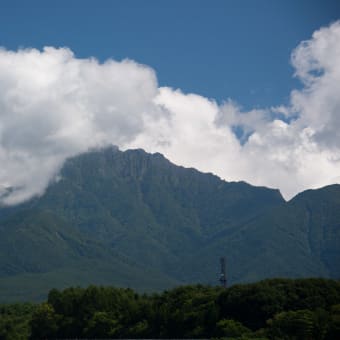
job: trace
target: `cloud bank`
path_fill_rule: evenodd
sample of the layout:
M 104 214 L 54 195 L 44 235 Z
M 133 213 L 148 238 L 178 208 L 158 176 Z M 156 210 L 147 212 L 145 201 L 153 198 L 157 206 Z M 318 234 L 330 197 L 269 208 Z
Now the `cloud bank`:
M 221 105 L 210 99 L 194 94 L 189 94 L 167 87 L 158 87 L 156 75 L 153 69 L 130 60 L 99 62 L 95 59 L 77 59 L 68 48 L 47 47 L 40 51 L 33 48 L 15 51 L 0 49 L 0 204 L 16 204 L 43 193 L 50 182 L 54 180 L 66 159 L 88 150 L 114 144 L 123 149 L 139 147 L 151 152 L 160 152 L 177 164 L 196 168 L 202 171 L 212 172 L 229 181 L 244 180 L 252 184 L 279 188 L 287 200 L 304 189 L 318 187 L 340 181 L 340 21 L 329 26 L 316 31 L 310 40 L 300 43 L 292 53 L 292 63 L 295 69 L 295 76 L 299 78 L 303 85 L 301 89 L 291 90 L 290 105 L 243 112 L 241 106 L 229 99 Z

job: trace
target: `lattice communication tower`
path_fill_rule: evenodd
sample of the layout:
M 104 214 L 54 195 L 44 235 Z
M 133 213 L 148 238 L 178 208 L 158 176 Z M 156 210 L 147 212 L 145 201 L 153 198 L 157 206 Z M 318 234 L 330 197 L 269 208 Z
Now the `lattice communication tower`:
M 225 257 L 221 257 L 220 260 L 220 265 L 221 269 L 220 276 L 219 280 L 222 286 L 222 287 L 226 288 L 227 286 L 226 268 L 226 264 Z

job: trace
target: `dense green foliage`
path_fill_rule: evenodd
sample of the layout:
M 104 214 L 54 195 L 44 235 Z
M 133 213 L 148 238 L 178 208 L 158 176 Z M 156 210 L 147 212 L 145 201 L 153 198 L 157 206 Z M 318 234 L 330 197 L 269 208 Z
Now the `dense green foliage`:
M 237 339 L 338 340 L 340 336 L 340 282 L 326 279 L 301 279 L 297 280 L 281 279 L 272 279 L 251 284 L 235 285 L 227 289 L 201 285 L 183 286 L 161 293 L 149 295 L 137 293 L 130 289 L 92 286 L 85 288 L 68 288 L 62 291 L 55 289 L 50 291 L 47 301 L 37 306 L 25 305 L 5 306 L 1 307 L 0 339 L 33 339 L 56 338 L 63 339 L 78 338 L 127 338 L 131 339 L 146 338 L 220 338 Z M 20 326 L 13 329 L 14 323 Z
M 340 277 L 340 186 L 336 185 L 303 193 L 288 203 L 284 202 L 278 191 L 260 187 L 255 187 L 243 182 L 228 183 L 211 174 L 204 174 L 195 170 L 176 166 L 159 154 L 148 154 L 139 149 L 121 152 L 112 147 L 101 151 L 93 151 L 69 160 L 62 169 L 59 181 L 51 184 L 44 195 L 19 206 L 0 209 L 0 302 L 33 300 L 42 301 L 52 287 L 63 288 L 76 285 L 86 286 L 92 284 L 130 287 L 140 292 L 158 291 L 176 286 L 195 282 L 214 285 L 218 278 L 220 256 L 227 256 L 228 283 L 249 282 L 271 277 Z
M 32 304 L 26 303 L 21 303 L 23 304 L 0 305 L 0 340 L 21 340 L 28 339 L 31 333 L 31 327 L 30 323 L 31 321 L 32 315 L 36 310 L 37 306 Z

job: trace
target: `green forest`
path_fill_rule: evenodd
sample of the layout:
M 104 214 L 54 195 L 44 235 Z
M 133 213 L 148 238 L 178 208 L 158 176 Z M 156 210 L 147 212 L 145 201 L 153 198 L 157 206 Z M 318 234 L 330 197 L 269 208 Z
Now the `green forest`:
M 39 304 L 23 303 L 0 305 L 0 340 L 29 339 L 120 338 L 138 339 L 185 338 L 208 339 L 212 338 L 243 339 L 295 339 L 336 340 L 340 339 L 340 281 L 325 279 L 270 279 L 255 283 L 235 285 L 227 288 L 198 285 L 182 286 L 161 293 L 149 294 L 139 294 L 128 288 L 90 286 L 86 288 L 72 287 L 61 291 L 56 289 L 50 290 L 47 301 Z

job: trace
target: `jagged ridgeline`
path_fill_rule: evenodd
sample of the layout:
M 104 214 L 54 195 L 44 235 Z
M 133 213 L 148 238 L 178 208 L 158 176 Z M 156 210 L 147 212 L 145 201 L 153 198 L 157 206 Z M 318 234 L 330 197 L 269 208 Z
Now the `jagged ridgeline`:
M 122 152 L 112 147 L 103 150 L 90 152 L 68 160 L 62 169 L 59 181 L 50 185 L 45 194 L 19 206 L 0 209 L 0 301 L 44 299 L 49 289 L 78 285 L 99 284 L 129 287 L 142 291 L 154 291 L 188 283 L 218 284 L 219 257 L 226 256 L 228 284 L 250 281 L 271 277 L 303 277 L 320 276 L 334 278 L 340 278 L 340 185 L 334 185 L 318 190 L 306 191 L 287 203 L 278 191 L 262 187 L 255 187 L 243 182 L 226 182 L 214 175 L 201 173 L 196 170 L 176 166 L 159 154 L 148 154 L 141 150 L 131 150 Z

